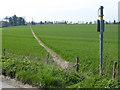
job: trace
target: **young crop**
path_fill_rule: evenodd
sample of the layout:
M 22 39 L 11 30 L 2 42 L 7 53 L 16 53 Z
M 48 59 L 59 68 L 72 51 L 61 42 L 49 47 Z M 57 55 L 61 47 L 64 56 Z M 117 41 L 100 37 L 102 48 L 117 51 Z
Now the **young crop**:
M 120 84 L 118 83 L 117 82 L 117 78 L 115 79 L 111 79 L 112 75 L 114 61 L 117 61 L 118 55 L 118 50 L 117 46 L 118 36 L 117 26 L 115 25 L 107 25 L 105 26 L 104 39 L 104 50 L 103 73 L 103 77 L 99 77 L 99 34 L 96 30 L 96 26 L 94 25 L 37 25 L 32 27 L 35 33 L 44 44 L 51 49 L 61 56 L 64 59 L 73 65 L 76 61 L 76 57 L 79 57 L 80 60 L 79 65 L 79 72 L 72 71 L 73 69 L 69 71 L 56 67 L 56 66 L 51 56 L 47 57 L 48 53 L 42 46 L 40 46 L 33 36 L 30 30 L 29 26 L 20 26 L 3 28 L 2 33 L 3 42 L 2 43 L 2 49 L 5 50 L 5 57 L 2 57 L 2 69 L 2 74 L 5 75 L 12 77 L 10 78 L 15 78 L 26 84 L 26 83 L 40 88 L 62 88 L 60 87 L 79 88 L 118 88 Z M 47 59 L 48 57 L 48 64 L 46 64 Z
M 48 54 L 46 50 L 38 44 L 38 43 L 34 38 L 32 35 L 31 30 L 30 32 L 29 26 L 17 26 L 15 27 L 11 27 L 3 28 L 2 33 L 3 42 L 2 43 L 2 47 L 3 51 L 5 49 L 6 54 L 8 57 L 8 55 L 13 58 L 16 58 L 14 57 L 21 59 L 25 58 L 30 60 L 34 60 L 37 63 L 45 63 L 46 55 Z M 51 57 L 48 58 L 51 59 Z
M 64 59 L 67 61 L 76 63 L 76 57 L 79 57 L 80 59 L 80 63 L 79 67 L 81 72 L 83 73 L 87 73 L 89 75 L 98 75 L 99 73 L 99 34 L 96 30 L 96 25 L 39 25 L 35 26 L 32 26 L 33 29 L 36 34 L 45 44 L 46 45 L 53 50 L 58 54 Z M 107 25 L 105 26 L 104 39 L 104 48 L 103 69 L 104 67 L 103 72 L 104 74 L 111 78 L 112 74 L 113 67 L 114 61 L 117 61 L 118 55 L 117 40 L 118 42 L 117 25 Z

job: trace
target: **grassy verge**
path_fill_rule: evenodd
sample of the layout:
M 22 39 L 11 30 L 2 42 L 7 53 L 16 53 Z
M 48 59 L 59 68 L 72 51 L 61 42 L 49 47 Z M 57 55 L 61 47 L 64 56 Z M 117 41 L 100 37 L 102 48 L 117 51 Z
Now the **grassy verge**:
M 25 84 L 29 84 L 35 86 L 39 88 L 53 88 L 58 87 L 56 88 L 62 87 L 66 87 L 77 83 L 82 81 L 84 78 L 83 76 L 75 72 L 70 72 L 57 67 L 55 67 L 51 65 L 36 64 L 36 63 L 26 60 L 11 59 L 4 57 L 2 57 L 2 63 L 3 67 L 2 70 L 2 74 L 6 76 L 10 76 L 11 78 L 15 78 Z
M 25 84 L 29 84 L 36 87 L 41 88 L 116 88 L 120 87 L 120 83 L 118 86 L 118 82 L 117 79 L 110 79 L 105 76 L 100 76 L 92 77 L 88 78 L 79 73 L 72 71 L 68 71 L 54 66 L 50 65 L 37 64 L 28 60 L 23 59 L 25 60 L 11 59 L 6 57 L 2 57 L 2 62 L 1 62 L 3 66 L 2 70 L 2 74 L 6 76 L 11 76 L 9 77 L 14 78 L 20 81 Z

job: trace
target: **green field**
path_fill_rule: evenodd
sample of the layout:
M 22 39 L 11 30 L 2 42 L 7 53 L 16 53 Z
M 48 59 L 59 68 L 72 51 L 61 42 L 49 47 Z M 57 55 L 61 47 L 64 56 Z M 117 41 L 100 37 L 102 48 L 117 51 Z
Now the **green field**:
M 112 77 L 113 65 L 114 61 L 118 61 L 118 34 L 117 25 L 107 25 L 105 26 L 104 39 L 104 59 L 103 76 L 99 78 L 99 32 L 96 32 L 96 25 L 64 25 L 61 24 L 57 25 L 33 25 L 32 27 L 37 36 L 45 43 L 45 45 L 52 49 L 54 51 L 64 59 L 69 62 L 75 64 L 75 61 L 76 57 L 80 57 L 80 64 L 79 69 L 80 69 L 79 73 L 75 72 L 75 68 L 73 71 L 69 71 L 61 69 L 55 66 L 53 62 L 49 64 L 45 64 L 46 60 L 47 51 L 42 47 L 40 46 L 33 36 L 29 27 L 30 26 L 25 26 L 7 27 L 2 29 L 2 49 L 6 48 L 6 55 L 3 59 L 3 73 L 6 75 L 16 78 L 24 83 L 27 83 L 41 88 L 42 87 L 49 87 L 47 88 L 54 87 L 66 87 L 75 88 L 80 87 L 84 88 L 107 87 L 107 88 L 118 87 L 117 84 L 116 79 L 114 80 L 110 78 Z M 52 60 L 52 57 L 50 55 L 49 60 L 53 61 Z
M 92 75 L 98 74 L 99 68 L 99 32 L 96 31 L 96 25 L 42 25 L 40 26 L 33 26 L 32 25 L 33 29 L 37 35 L 48 47 L 52 49 L 60 55 L 61 57 L 70 62 L 75 62 L 76 57 L 79 56 L 80 60 L 80 71 L 84 72 L 85 73 L 89 73 L 94 74 Z M 117 25 L 107 25 L 105 26 L 104 39 L 104 74 L 111 76 L 112 74 L 112 70 L 114 60 L 115 61 L 117 61 L 118 55 L 118 47 L 117 49 L 118 41 L 118 37 Z
M 3 39 L 3 43 L 2 41 L 3 48 L 2 46 L 3 50 L 5 47 L 7 53 L 8 52 L 10 55 L 11 53 L 13 57 L 18 57 L 23 58 L 21 57 L 26 58 L 24 57 L 30 58 L 28 59 L 35 61 L 33 62 L 38 62 L 38 61 L 42 63 L 43 62 L 45 61 L 47 53 L 47 51 L 45 51 L 43 47 L 42 48 L 34 38 L 32 35 L 31 30 L 30 32 L 29 26 L 19 26 L 17 27 L 13 27 L 3 28 L 3 33 L 2 31 Z

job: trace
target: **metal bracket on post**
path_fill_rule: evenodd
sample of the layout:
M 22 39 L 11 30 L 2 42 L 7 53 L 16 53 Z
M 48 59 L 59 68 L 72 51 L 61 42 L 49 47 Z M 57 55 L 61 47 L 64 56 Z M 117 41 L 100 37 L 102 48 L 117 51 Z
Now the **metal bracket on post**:
M 100 19 L 96 22 L 98 22 L 97 25 L 98 23 L 97 30 L 99 33 L 100 31 L 100 75 L 102 75 L 103 71 L 103 36 L 104 28 L 104 24 L 103 15 L 104 17 L 103 12 L 103 8 L 105 7 L 101 6 L 100 7 L 98 10 L 99 15 L 98 15 Z

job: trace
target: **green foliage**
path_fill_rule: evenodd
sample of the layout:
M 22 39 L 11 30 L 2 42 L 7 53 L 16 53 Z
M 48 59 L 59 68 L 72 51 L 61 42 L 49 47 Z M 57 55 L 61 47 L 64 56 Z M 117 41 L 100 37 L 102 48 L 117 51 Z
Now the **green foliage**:
M 114 88 L 118 88 L 119 84 L 118 86 L 118 82 L 117 79 L 109 79 L 108 77 L 102 76 L 97 76 L 95 77 L 87 78 L 81 82 L 77 84 L 67 87 L 70 88 L 111 88 L 109 89 Z
M 3 64 L 2 70 L 2 74 L 5 75 L 12 77 L 10 78 L 15 78 L 25 84 L 29 84 L 33 86 L 35 86 L 39 88 L 71 88 L 116 88 L 120 87 L 120 84 L 119 84 L 117 79 L 109 79 L 108 77 L 104 76 L 87 77 L 83 77 L 83 75 L 79 73 L 72 71 L 67 71 L 63 69 L 58 68 L 50 65 L 37 64 L 33 62 L 26 60 L 9 59 L 5 57 L 3 57 L 2 60 L 2 66 Z
M 2 27 L 15 26 L 21 25 L 25 25 L 26 23 L 25 19 L 22 17 L 17 17 L 15 14 L 14 16 L 8 17 L 6 16 L 4 19 L 7 21 L 2 21 Z
M 9 59 L 8 59 L 4 57 L 2 59 L 2 66 L 3 64 L 2 70 L 2 74 L 5 75 L 10 76 L 12 78 L 17 78 L 15 79 L 19 80 L 25 84 L 29 84 L 40 88 L 55 88 L 55 87 L 57 88 L 66 87 L 70 85 L 72 85 L 76 83 L 80 82 L 84 79 L 83 76 L 78 74 L 79 73 L 74 72 L 70 72 L 53 66 L 49 65 L 37 64 L 33 62 L 26 60 Z

